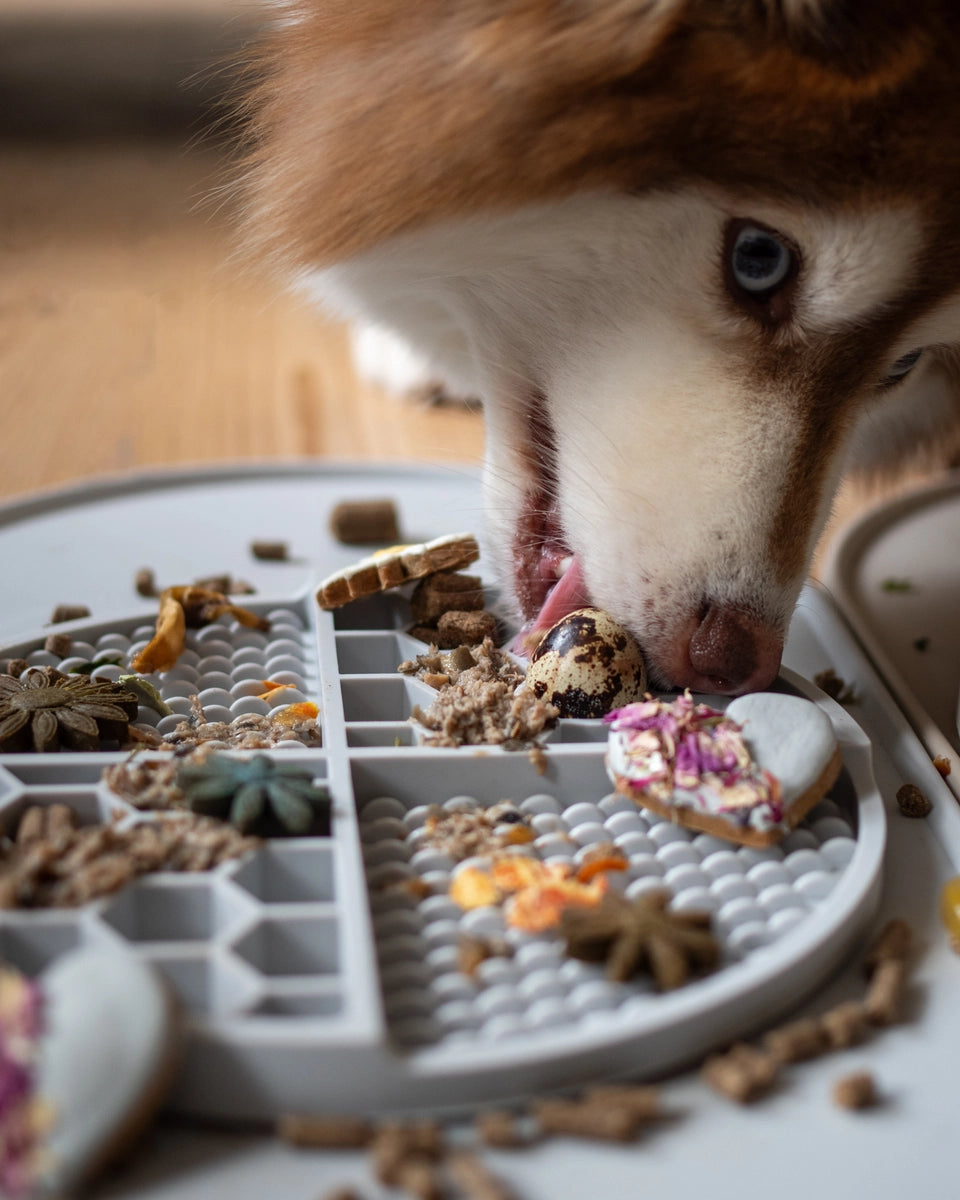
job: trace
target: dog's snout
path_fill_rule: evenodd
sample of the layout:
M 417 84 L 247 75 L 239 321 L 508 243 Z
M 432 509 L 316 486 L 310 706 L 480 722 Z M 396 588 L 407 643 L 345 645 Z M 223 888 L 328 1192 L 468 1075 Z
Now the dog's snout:
M 764 689 L 773 683 L 779 670 L 783 646 L 783 636 L 741 610 L 710 604 L 690 638 L 688 652 L 690 677 L 682 683 L 697 691 L 737 694 Z

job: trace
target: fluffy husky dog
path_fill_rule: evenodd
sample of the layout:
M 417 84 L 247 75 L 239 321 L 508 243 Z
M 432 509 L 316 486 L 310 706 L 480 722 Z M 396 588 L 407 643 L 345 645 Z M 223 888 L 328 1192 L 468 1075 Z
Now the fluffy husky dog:
M 842 471 L 890 467 L 909 453 L 953 452 L 960 422 L 955 346 L 960 331 L 960 23 L 951 0 L 295 0 L 281 7 L 253 101 L 253 147 L 247 174 L 247 230 L 256 247 L 318 297 L 405 340 L 454 388 L 483 398 L 488 426 L 486 543 L 518 618 L 540 628 L 589 599 L 636 631 L 656 683 L 732 694 L 765 687 L 777 674 L 786 626 Z

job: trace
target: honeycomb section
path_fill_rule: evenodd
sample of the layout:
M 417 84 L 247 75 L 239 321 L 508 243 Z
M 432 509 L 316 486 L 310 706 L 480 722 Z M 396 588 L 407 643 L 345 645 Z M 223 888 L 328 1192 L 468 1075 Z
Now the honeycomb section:
M 400 663 L 424 652 L 424 643 L 402 633 L 343 632 L 336 635 L 338 669 L 341 675 L 368 674 L 394 675 Z
M 23 914 L 4 913 L 0 927 L 0 963 L 6 963 L 31 976 L 38 974 L 56 958 L 81 944 L 84 939 L 79 914 L 65 915 L 61 913 Z
M 0 833 L 10 837 L 15 837 L 20 820 L 27 808 L 38 806 L 47 808 L 53 805 L 65 805 L 74 813 L 76 826 L 86 826 L 106 823 L 116 814 L 128 812 L 127 807 L 116 797 L 103 793 L 99 788 L 82 785 L 63 784 L 34 787 L 18 795 L 5 805 L 0 802 Z
M 231 954 L 207 947 L 197 946 L 147 952 L 144 956 L 169 982 L 188 1012 L 197 1016 L 220 1018 L 241 1014 L 250 1010 L 259 1002 L 262 992 L 259 976 Z
M 606 981 L 601 967 L 569 958 L 555 933 L 533 934 L 509 925 L 500 906 L 490 905 L 463 911 L 447 896 L 449 885 L 463 867 L 489 864 L 489 858 L 458 861 L 430 844 L 424 824 L 431 805 L 463 810 L 512 798 L 529 820 L 536 840 L 506 853 L 532 853 L 547 863 L 579 865 L 599 843 L 611 843 L 627 858 L 624 871 L 607 871 L 608 885 L 633 898 L 651 890 L 669 890 L 674 909 L 710 911 L 724 964 L 735 962 L 782 937 L 829 897 L 857 849 L 845 799 L 851 785 L 844 777 L 835 800 L 826 800 L 778 846 L 756 850 L 690 831 L 640 809 L 632 800 L 610 793 L 601 758 L 577 755 L 553 763 L 555 777 L 548 786 L 533 782 L 516 757 L 495 760 L 479 775 L 466 761 L 405 772 L 401 762 L 353 764 L 359 820 L 387 1014 L 395 1037 L 405 1044 L 429 1043 L 468 1035 L 493 1038 L 593 1019 L 653 993 L 645 976 L 621 985 Z M 464 945 L 478 938 L 496 950 L 465 971 Z M 452 795 L 452 779 L 464 790 Z
M 263 975 L 274 977 L 332 975 L 338 972 L 340 964 L 340 953 L 337 922 L 330 916 L 292 915 L 267 917 L 261 920 L 233 946 L 235 953 Z
M 333 853 L 330 845 L 319 844 L 312 839 L 308 843 L 284 844 L 273 843 L 259 851 L 237 869 L 232 877 L 233 883 L 264 904 L 312 903 L 319 901 L 332 901 L 335 896 Z
M 250 899 L 215 874 L 201 874 L 188 877 L 158 874 L 144 877 L 126 888 L 105 906 L 99 915 L 101 920 L 130 942 L 210 942 L 234 932 L 238 925 L 245 924 L 256 910 Z

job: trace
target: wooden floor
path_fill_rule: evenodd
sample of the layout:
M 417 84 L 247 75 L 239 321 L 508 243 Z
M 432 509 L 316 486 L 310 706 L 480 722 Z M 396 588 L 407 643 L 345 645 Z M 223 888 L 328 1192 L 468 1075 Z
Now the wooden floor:
M 182 138 L 160 141 L 0 146 L 0 499 L 97 475 L 146 467 L 225 460 L 327 456 L 343 459 L 420 460 L 478 463 L 482 452 L 482 419 L 476 412 L 404 404 L 356 381 L 349 359 L 344 332 L 237 259 L 229 204 L 210 201 L 223 177 L 223 157 L 216 148 L 191 146 Z M 840 497 L 834 526 L 880 493 L 848 488 Z
M 169 142 L 0 147 L 0 496 L 6 497 L 94 475 L 158 465 L 272 457 L 327 456 L 350 459 L 426 459 L 478 463 L 482 450 L 482 420 L 476 412 L 409 406 L 359 385 L 351 370 L 343 330 L 248 269 L 235 255 L 229 202 L 217 207 L 210 199 L 222 177 L 223 160 L 216 148 L 191 148 L 174 139 Z

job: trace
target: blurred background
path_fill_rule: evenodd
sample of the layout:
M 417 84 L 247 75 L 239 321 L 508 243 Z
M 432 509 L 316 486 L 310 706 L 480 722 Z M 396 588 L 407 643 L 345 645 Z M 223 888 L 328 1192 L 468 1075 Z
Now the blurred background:
M 236 150 L 231 105 L 246 47 L 255 38 L 266 8 L 246 0 L 0 0 L 0 499 L 94 475 L 160 465 L 250 458 L 312 456 L 478 462 L 482 449 L 482 418 L 463 409 L 406 404 L 357 383 L 342 327 L 312 310 L 241 260 L 233 232 L 235 198 L 224 188 Z

